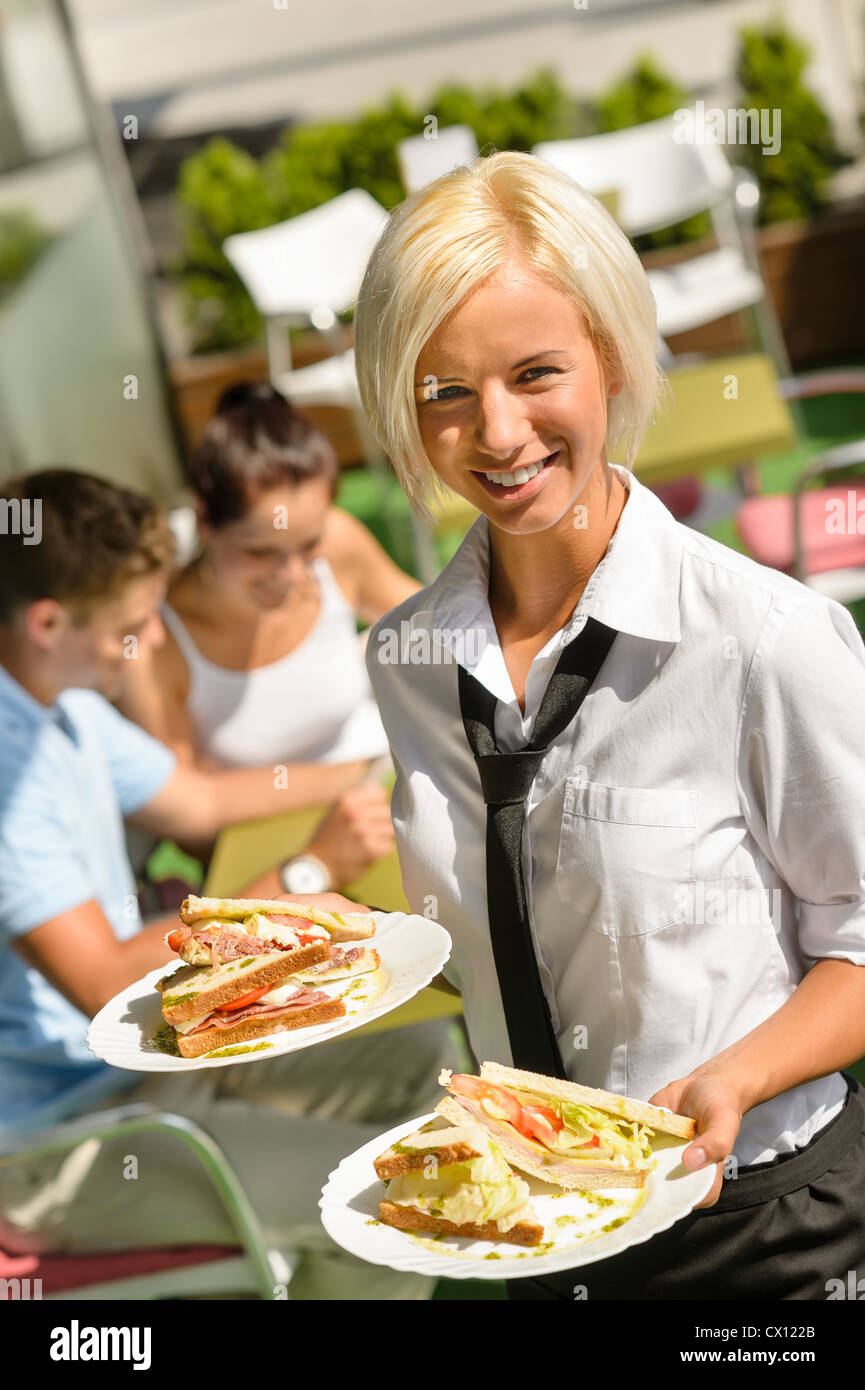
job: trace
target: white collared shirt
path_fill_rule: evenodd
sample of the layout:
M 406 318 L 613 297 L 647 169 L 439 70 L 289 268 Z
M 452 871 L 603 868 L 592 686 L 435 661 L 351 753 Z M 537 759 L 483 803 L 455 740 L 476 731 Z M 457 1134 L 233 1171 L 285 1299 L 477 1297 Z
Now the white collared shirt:
M 677 522 L 659 499 L 623 466 L 611 465 L 630 490 L 618 526 L 567 624 L 536 655 L 527 676 L 525 718 L 520 712 L 488 605 L 489 534 L 481 515 L 440 577 L 377 622 L 367 644 L 367 664 L 397 770 L 392 811 L 405 890 L 413 911 L 437 918 L 451 933 L 454 951 L 444 973 L 461 992 L 469 1037 L 478 1060 L 512 1061 L 489 935 L 485 871 L 486 808 L 460 714 L 456 658 L 497 698 L 495 734 L 501 752 L 524 747 L 561 648 L 579 632 L 590 614 L 619 634 L 578 714 L 545 753 L 529 796 L 522 853 L 536 955 L 569 1079 L 643 1100 L 715 1056 L 780 1009 L 817 958 L 835 957 L 865 966 L 865 647 L 845 607 Z M 838 1071 L 775 1096 L 746 1113 L 733 1152 L 743 1166 L 801 1147 L 840 1110 L 847 1092 L 843 1076 Z

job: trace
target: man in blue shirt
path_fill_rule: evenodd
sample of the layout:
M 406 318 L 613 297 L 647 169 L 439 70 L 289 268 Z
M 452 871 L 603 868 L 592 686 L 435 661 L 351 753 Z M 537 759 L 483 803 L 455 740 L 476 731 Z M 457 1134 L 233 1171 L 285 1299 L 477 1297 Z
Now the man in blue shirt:
M 342 1156 L 389 1126 L 364 1123 L 370 1105 L 376 1120 L 394 1103 L 407 1117 L 416 1114 L 416 1071 L 407 1068 L 403 1094 L 382 1064 L 391 1047 L 387 1035 L 345 1040 L 241 1068 L 138 1079 L 91 1056 L 86 1045 L 87 1021 L 120 990 L 160 965 L 177 962 L 162 940 L 177 914 L 142 925 L 124 838 L 123 820 L 182 842 L 211 838 L 225 825 L 331 799 L 363 780 L 368 763 L 298 766 L 276 780 L 270 767 L 207 772 L 179 764 L 174 753 L 113 709 L 127 660 L 164 638 L 159 612 L 174 548 L 167 522 L 149 499 L 72 470 L 49 470 L 0 485 L 0 506 L 8 523 L 0 535 L 0 1138 L 43 1128 L 69 1116 L 133 1098 L 186 1114 L 205 1126 L 225 1148 L 275 1244 L 320 1245 L 327 1266 L 323 1281 L 309 1283 L 306 1296 L 333 1296 L 336 1249 L 322 1233 L 315 1204 L 323 1181 Z M 182 1146 L 155 1135 L 134 1141 L 143 1172 L 134 1200 L 118 1164 L 124 1142 L 106 1143 L 97 1163 L 85 1144 L 72 1153 L 0 1169 L 0 1248 L 107 1248 L 164 1243 L 233 1241 L 233 1233 L 200 1168 Z M 352 1293 L 372 1276 L 384 1298 L 429 1296 L 431 1281 L 379 1271 L 345 1256 Z M 328 1116 L 334 1062 L 368 1077 L 389 1077 L 379 1096 L 359 1085 L 338 1121 Z M 245 896 L 285 896 L 276 869 L 246 887 Z M 308 1089 L 321 1069 L 324 1124 L 308 1117 Z M 433 1087 L 440 1059 L 418 1034 L 421 1057 Z M 332 908 L 357 906 L 336 894 L 294 897 Z M 40 533 L 12 525 L 8 520 L 39 513 Z M 286 1154 L 291 1154 L 291 1201 L 286 1193 Z
M 51 470 L 3 485 L 7 516 L 40 514 L 42 536 L 0 534 L 0 947 L 0 998 L 0 1134 L 47 1124 L 87 1108 L 130 1080 L 90 1055 L 85 1040 L 87 1020 L 122 988 L 173 957 L 162 939 L 177 914 L 142 927 L 123 831 L 123 820 L 180 840 L 213 836 L 226 824 L 293 809 L 293 805 L 343 791 L 362 777 L 366 763 L 290 769 L 296 778 L 287 796 L 269 768 L 206 773 L 178 765 L 174 753 L 117 712 L 109 702 L 120 690 L 125 662 L 165 636 L 158 614 L 174 549 L 170 529 L 153 502 L 71 470 Z M 277 896 L 283 892 L 275 871 L 249 888 L 250 895 Z

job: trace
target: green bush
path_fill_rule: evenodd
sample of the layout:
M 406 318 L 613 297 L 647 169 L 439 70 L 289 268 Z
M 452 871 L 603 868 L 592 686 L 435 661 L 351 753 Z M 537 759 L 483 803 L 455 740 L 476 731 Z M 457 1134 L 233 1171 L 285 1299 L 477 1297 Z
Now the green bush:
M 275 200 L 258 162 L 227 139 L 215 138 L 181 166 L 178 194 L 180 228 L 184 250 L 173 270 L 181 277 L 185 319 L 195 330 L 197 351 L 211 351 L 256 340 L 261 331 L 261 321 L 240 280 L 220 248 L 228 235 L 268 226 L 277 220 Z
M 53 240 L 52 235 L 26 210 L 0 213 L 0 299 L 9 294 L 26 276 L 29 271 L 44 253 Z
M 528 151 L 540 141 L 567 138 L 590 133 L 579 105 L 563 86 L 557 73 L 547 67 L 536 71 L 523 84 L 509 93 L 494 85 L 488 85 L 479 91 L 455 84 L 443 84 L 434 93 L 427 111 L 436 115 L 440 128 L 463 123 L 474 130 L 480 152 L 486 154 L 503 150 Z
M 182 280 L 185 318 L 194 330 L 196 352 L 211 351 L 244 344 L 261 336 L 261 323 L 241 283 L 220 249 L 227 235 L 268 225 L 303 213 L 354 187 L 363 188 L 389 210 L 405 197 L 396 155 L 398 141 L 423 131 L 425 117 L 434 114 L 441 128 L 463 122 L 475 129 L 480 149 L 528 149 L 541 140 L 581 133 L 579 109 L 552 70 L 542 68 L 510 94 L 491 86 L 480 92 L 454 84 L 441 84 L 424 106 L 414 106 L 399 92 L 392 93 L 383 105 L 364 110 L 357 119 L 287 129 L 260 163 L 224 138 L 216 138 L 183 163 L 178 189 L 183 254 L 174 268 Z
M 650 54 L 644 53 L 638 57 L 632 70 L 612 85 L 594 104 L 597 130 L 601 132 L 615 131 L 665 117 L 688 104 L 688 93 L 660 70 Z
M 742 145 L 737 157 L 756 174 L 761 186 L 760 223 L 816 217 L 827 203 L 826 184 L 832 173 L 852 161 L 838 147 L 826 112 L 801 79 L 810 57 L 810 48 L 787 30 L 780 18 L 775 17 L 765 28 L 745 27 L 740 30 L 741 45 L 735 73 L 741 88 L 740 104 L 747 109 L 766 109 L 781 112 L 781 136 L 779 153 L 764 156 L 759 145 Z
M 240 345 L 261 338 L 261 321 L 220 247 L 227 235 L 272 224 L 303 213 L 354 187 L 366 189 L 384 208 L 392 208 L 405 197 L 395 152 L 399 140 L 423 132 L 427 118 L 434 115 L 441 128 L 464 123 L 474 130 L 482 155 L 505 149 L 528 150 L 541 141 L 613 131 L 667 116 L 690 103 L 690 95 L 660 68 L 650 54 L 642 54 L 629 71 L 591 104 L 570 95 L 553 69 L 541 68 L 510 92 L 492 84 L 479 89 L 456 83 L 442 83 L 422 106 L 397 91 L 353 119 L 289 128 L 260 162 L 224 138 L 215 138 L 182 165 L 178 194 L 183 253 L 174 268 L 181 279 L 186 320 L 192 327 L 196 351 L 211 351 Z M 782 144 L 777 156 L 762 156 L 759 146 L 741 145 L 735 158 L 753 169 L 762 186 L 761 222 L 815 215 L 824 207 L 826 178 L 850 159 L 838 150 L 826 113 L 801 81 L 809 50 L 775 20 L 763 29 L 742 29 L 736 73 L 742 89 L 741 105 L 781 110 Z M 701 213 L 680 224 L 634 239 L 638 252 L 704 238 L 712 229 L 708 213 Z M 2 282 L 2 245 L 0 241 L 0 286 Z

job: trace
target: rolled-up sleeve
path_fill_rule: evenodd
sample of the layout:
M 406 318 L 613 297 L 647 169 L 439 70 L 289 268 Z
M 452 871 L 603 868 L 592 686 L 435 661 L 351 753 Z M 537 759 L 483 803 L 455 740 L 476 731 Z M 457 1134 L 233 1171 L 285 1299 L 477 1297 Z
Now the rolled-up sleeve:
M 736 778 L 742 811 L 753 837 L 799 901 L 799 946 L 809 963 L 830 956 L 865 966 L 865 647 L 850 613 L 839 603 L 812 593 L 804 598 L 776 600 L 765 620 L 747 678 L 740 715 L 736 751 Z

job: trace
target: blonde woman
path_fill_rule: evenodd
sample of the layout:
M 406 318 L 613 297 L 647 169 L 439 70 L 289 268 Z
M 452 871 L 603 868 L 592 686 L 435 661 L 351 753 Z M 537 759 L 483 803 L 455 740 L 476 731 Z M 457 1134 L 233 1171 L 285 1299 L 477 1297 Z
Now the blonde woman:
M 358 380 L 368 419 L 420 515 L 441 483 L 455 490 L 482 513 L 434 584 L 403 601 L 385 621 L 413 632 L 412 659 L 395 660 L 377 623 L 367 646 L 367 666 L 398 769 L 392 811 L 407 895 L 415 912 L 431 902 L 454 938 L 447 976 L 460 989 L 475 1056 L 523 1066 L 549 1048 L 549 1071 L 694 1116 L 698 1133 L 683 1155 L 687 1168 L 713 1167 L 712 1187 L 698 1209 L 653 1240 L 578 1271 L 589 1298 L 825 1298 L 848 1269 L 865 1268 L 865 1112 L 861 1088 L 844 1069 L 865 1053 L 865 765 L 860 721 L 865 701 L 865 650 L 850 615 L 838 604 L 678 523 L 629 469 L 659 396 L 655 307 L 640 261 L 608 212 L 565 176 L 529 155 L 501 152 L 438 179 L 397 206 L 368 264 L 354 327 Z M 512 1281 L 511 1297 L 573 1299 L 573 1274 Z M 580 696 L 548 733 L 563 678 Z M 508 769 L 497 791 L 483 760 Z M 502 865 L 514 876 L 503 893 Z

